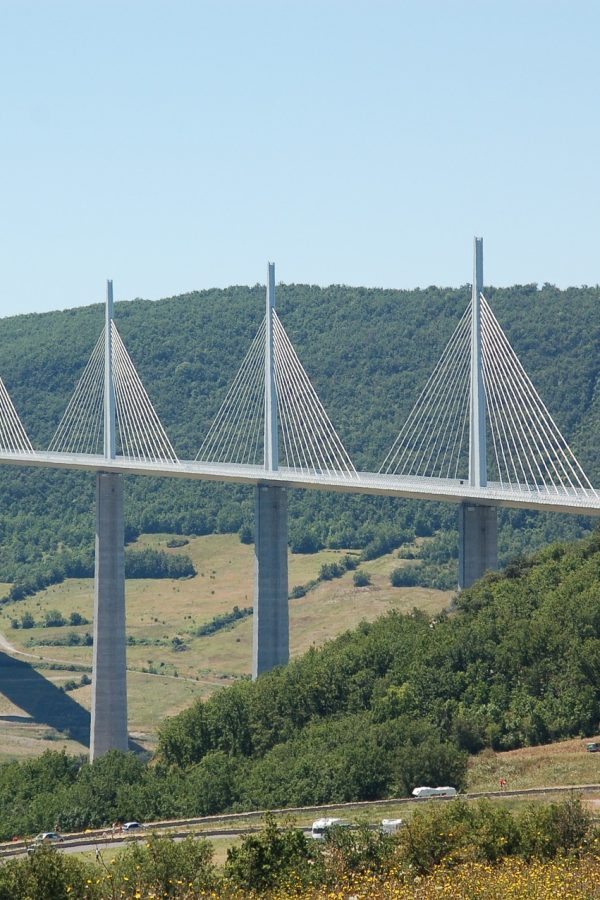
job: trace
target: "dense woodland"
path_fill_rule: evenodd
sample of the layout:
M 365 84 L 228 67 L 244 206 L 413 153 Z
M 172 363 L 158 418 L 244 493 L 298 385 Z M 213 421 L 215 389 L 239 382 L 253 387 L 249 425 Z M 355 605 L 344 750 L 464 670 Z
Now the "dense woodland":
M 600 532 L 576 544 L 556 544 L 510 565 L 504 575 L 489 575 L 458 596 L 456 610 L 432 620 L 416 610 L 412 615 L 391 614 L 349 632 L 253 682 L 244 681 L 218 691 L 207 702 L 199 702 L 162 725 L 157 756 L 149 765 L 132 755 L 110 753 L 91 765 L 55 752 L 34 760 L 0 765 L 0 838 L 47 829 L 58 820 L 66 830 L 108 824 L 118 818 L 154 819 L 208 814 L 220 811 L 369 799 L 408 794 L 418 784 L 449 784 L 465 787 L 467 755 L 488 747 L 506 749 L 600 731 Z
M 357 468 L 377 470 L 469 300 L 470 288 L 400 291 L 332 286 L 282 285 L 277 288 L 278 311 L 304 365 Z M 194 457 L 264 314 L 264 286 L 200 292 L 153 302 L 138 300 L 116 304 L 116 323 L 179 456 Z M 486 288 L 486 295 L 526 368 L 592 480 L 600 481 L 600 465 L 596 437 L 600 428 L 598 288 L 558 290 L 551 285 L 527 285 L 504 289 Z M 0 467 L 0 581 L 17 582 L 28 590 L 76 572 L 88 561 L 93 535 L 94 480 L 90 474 L 4 467 Z M 0 372 L 35 446 L 47 447 L 103 325 L 103 307 L 98 304 L 84 308 L 0 320 Z M 383 550 L 399 545 L 403 538 L 443 530 L 453 536 L 456 526 L 456 509 L 449 505 L 294 490 L 290 500 L 290 537 L 292 549 L 306 552 L 323 546 Z M 127 536 L 159 531 L 193 534 L 239 531 L 246 540 L 252 540 L 253 494 L 249 488 L 139 478 L 127 480 Z M 576 537 L 591 528 L 588 519 L 522 512 L 502 513 L 501 554 L 504 561 L 556 537 Z M 444 542 L 449 554 L 456 553 L 454 539 Z

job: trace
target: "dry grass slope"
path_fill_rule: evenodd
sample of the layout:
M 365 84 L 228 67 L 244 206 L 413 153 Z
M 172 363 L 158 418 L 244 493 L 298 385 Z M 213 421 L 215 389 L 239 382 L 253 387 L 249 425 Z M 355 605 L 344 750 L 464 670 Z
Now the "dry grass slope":
M 190 555 L 198 573 L 194 578 L 183 580 L 128 580 L 126 588 L 128 647 L 129 720 L 131 736 L 147 748 L 153 748 L 159 722 L 189 705 L 196 696 L 206 696 L 219 687 L 251 674 L 252 619 L 248 617 L 207 637 L 195 637 L 194 630 L 217 615 L 252 605 L 254 570 L 253 546 L 241 544 L 235 535 L 213 535 L 193 538 L 180 551 Z M 292 657 L 304 652 L 312 645 L 317 646 L 366 620 L 372 620 L 390 609 L 409 611 L 417 607 L 434 614 L 449 604 L 451 593 L 419 588 L 393 588 L 388 581 L 391 570 L 401 564 L 394 553 L 362 565 L 373 578 L 369 587 L 354 588 L 352 571 L 333 581 L 323 582 L 301 599 L 290 601 Z M 91 632 L 91 624 L 56 628 L 12 629 L 11 620 L 29 612 L 40 623 L 48 610 L 57 609 L 66 617 L 76 611 L 92 621 L 93 587 L 92 579 L 70 579 L 27 599 L 0 607 L 0 633 L 24 654 L 19 658 L 35 665 L 43 676 L 59 687 L 72 680 L 80 680 L 81 672 L 46 668 L 53 664 L 91 666 L 91 647 L 82 646 L 28 646 L 29 641 Z M 85 753 L 85 747 L 65 739 L 60 732 L 32 719 L 25 708 L 15 706 L 6 694 L 0 693 L 0 759 L 34 755 L 47 747 Z M 343 551 L 324 551 L 313 555 L 291 555 L 289 559 L 289 587 L 315 579 L 322 565 L 337 560 Z M 165 550 L 169 535 L 149 535 L 141 537 L 136 546 L 151 546 Z M 90 685 L 68 692 L 70 697 L 89 711 L 91 699 Z M 172 639 L 179 638 L 187 649 L 176 649 Z

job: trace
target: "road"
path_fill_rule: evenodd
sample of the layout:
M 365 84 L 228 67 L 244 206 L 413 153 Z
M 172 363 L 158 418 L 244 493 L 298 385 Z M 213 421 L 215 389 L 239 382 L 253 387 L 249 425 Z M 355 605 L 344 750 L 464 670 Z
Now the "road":
M 110 828 L 65 835 L 64 843 L 56 845 L 62 852 L 75 853 L 98 850 L 102 852 L 110 848 L 121 848 L 150 834 L 164 832 L 177 841 L 190 835 L 210 839 L 232 838 L 259 831 L 262 825 L 244 825 L 240 823 L 253 819 L 259 821 L 265 816 L 266 810 L 248 812 L 180 820 L 164 820 L 146 824 L 143 833 L 124 835 L 118 832 L 113 834 Z M 310 813 L 316 818 L 346 810 L 363 810 L 376 812 L 374 819 L 382 819 L 387 807 L 410 804 L 452 802 L 453 798 L 430 798 L 420 801 L 411 797 L 374 801 L 362 801 L 321 806 L 309 806 L 271 810 L 276 815 L 286 816 Z M 545 795 L 556 796 L 572 794 L 600 794 L 600 784 L 550 786 L 516 790 L 488 791 L 458 795 L 467 800 L 474 800 L 482 798 L 501 799 L 508 797 L 540 797 Z M 26 854 L 27 842 L 20 840 L 0 844 L 0 857 L 19 857 Z M 308 833 L 310 829 L 302 826 L 303 832 Z

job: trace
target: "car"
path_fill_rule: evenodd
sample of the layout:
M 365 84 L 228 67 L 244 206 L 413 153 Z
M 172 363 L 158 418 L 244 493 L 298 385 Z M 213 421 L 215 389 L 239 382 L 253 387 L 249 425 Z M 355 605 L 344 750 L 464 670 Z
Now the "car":
M 64 841 L 64 837 L 57 832 L 42 832 L 35 837 L 32 844 L 27 848 L 27 852 L 30 856 L 32 854 L 43 845 L 53 845 Z
M 145 827 L 137 821 L 130 821 L 123 824 L 121 830 L 125 833 L 129 833 L 141 830 Z
M 600 742 L 592 742 L 587 744 L 586 749 L 587 752 L 600 752 Z
M 37 835 L 34 840 L 34 843 L 56 843 L 64 841 L 64 837 L 57 832 L 53 832 L 43 832 Z

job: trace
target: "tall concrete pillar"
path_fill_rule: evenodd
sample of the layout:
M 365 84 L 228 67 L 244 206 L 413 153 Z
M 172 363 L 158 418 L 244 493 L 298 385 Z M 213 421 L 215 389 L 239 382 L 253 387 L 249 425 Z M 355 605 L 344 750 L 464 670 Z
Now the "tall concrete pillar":
M 255 584 L 253 630 L 253 678 L 279 665 L 287 664 L 289 657 L 289 618 L 287 544 L 288 540 L 287 511 L 287 491 L 279 486 L 258 485 L 256 491 L 255 518 Z M 266 295 L 265 369 L 264 430 L 264 466 L 266 474 L 278 471 L 278 404 L 274 346 L 273 313 L 275 306 L 275 265 L 269 262 Z
M 288 576 L 287 490 L 281 487 L 259 485 L 256 490 L 255 535 L 255 591 L 253 625 L 253 678 L 279 665 L 286 665 L 289 659 L 289 623 Z
M 497 511 L 495 507 L 476 505 L 464 502 L 459 506 L 459 588 L 467 588 L 484 575 L 485 571 L 498 569 L 497 532 Z
M 96 483 L 95 599 L 94 604 L 92 695 L 90 757 L 92 761 L 112 749 L 128 750 L 125 595 L 123 475 L 98 472 Z M 113 285 L 111 279 L 107 283 L 105 318 L 104 415 L 104 456 L 108 461 L 116 457 L 116 402 L 113 373 L 112 334 L 113 306 Z
M 90 756 L 91 762 L 111 749 L 128 750 L 125 605 L 123 475 L 98 472 L 96 483 L 95 597 L 94 602 L 92 703 L 91 720 Z

